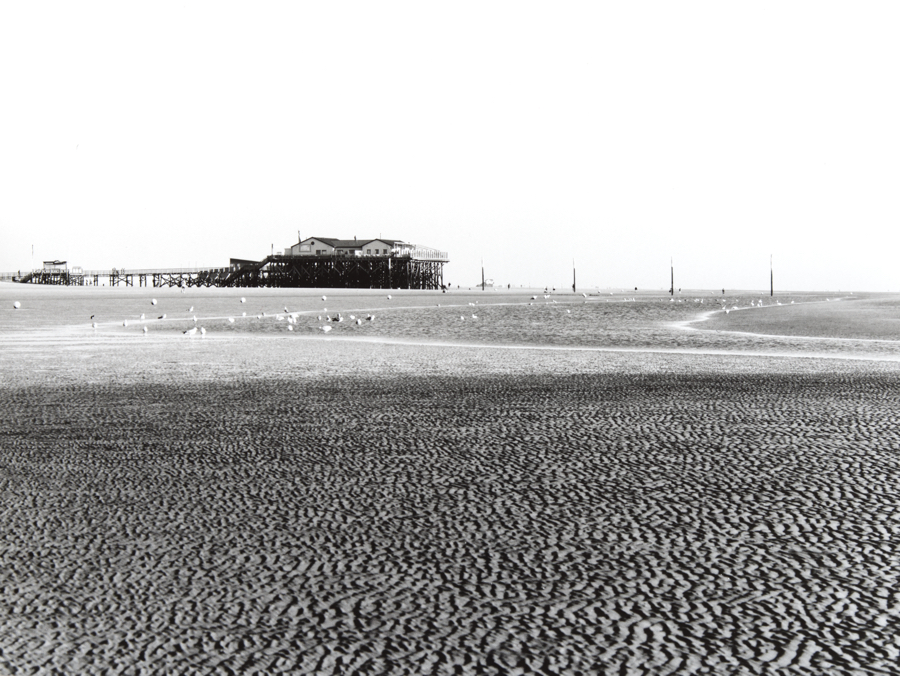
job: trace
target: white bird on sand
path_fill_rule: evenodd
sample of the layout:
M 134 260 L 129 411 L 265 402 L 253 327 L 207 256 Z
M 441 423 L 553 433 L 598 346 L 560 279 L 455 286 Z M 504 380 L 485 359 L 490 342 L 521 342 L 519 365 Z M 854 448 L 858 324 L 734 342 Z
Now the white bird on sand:
M 240 301 L 241 303 L 245 303 L 246 301 L 247 300 L 243 297 L 241 297 Z
M 145 315 L 143 312 L 140 316 L 140 319 L 143 320 L 145 319 Z
M 157 299 L 153 298 L 152 300 L 151 298 L 151 305 L 155 306 L 156 304 L 157 306 Z
M 330 326 L 323 326 L 321 327 L 320 327 L 322 331 L 326 333 L 332 330 L 332 327 Z
M 288 331 L 293 331 L 293 326 L 289 325 L 288 326 Z
M 387 296 L 387 300 L 388 298 L 389 300 L 393 298 L 392 297 L 390 294 Z
M 229 323 L 234 323 L 234 321 L 235 321 L 233 317 L 229 317 L 228 319 Z
M 197 332 L 197 327 L 193 327 L 193 328 L 183 331 L 183 334 L 191 336 L 195 335 Z
M 322 297 L 322 301 L 326 301 L 327 300 L 327 296 L 323 295 Z
M 147 334 L 148 332 L 148 327 L 144 326 L 142 330 L 143 334 Z
M 198 321 L 195 315 L 194 317 L 193 315 L 192 319 L 195 324 Z
M 194 307 L 192 306 L 191 306 L 188 311 L 188 312 L 192 312 L 194 311 Z
M 246 317 L 247 312 L 246 314 L 246 312 L 242 312 L 242 317 Z
M 460 315 L 460 320 L 464 320 L 466 318 L 462 315 Z
M 586 298 L 589 296 L 585 293 L 582 293 L 581 295 Z
M 205 335 L 206 333 L 206 329 L 202 327 L 201 326 L 200 331 L 201 335 Z
M 123 321 L 123 326 L 126 327 L 128 326 L 128 321 L 126 320 Z
M 367 316 L 367 321 L 374 321 L 375 317 L 375 316 L 370 314 L 370 315 Z
M 14 309 L 18 309 L 21 307 L 21 303 L 19 301 L 15 301 L 13 304 Z
M 96 329 L 97 327 L 97 323 L 95 322 L 92 323 L 92 328 Z
M 472 314 L 472 318 L 475 319 L 477 319 L 478 318 L 476 314 Z
M 356 323 L 357 325 L 361 325 L 362 324 L 362 320 L 360 319 L 356 319 Z
M 158 319 L 166 319 L 166 315 L 164 312 L 164 314 L 158 317 Z

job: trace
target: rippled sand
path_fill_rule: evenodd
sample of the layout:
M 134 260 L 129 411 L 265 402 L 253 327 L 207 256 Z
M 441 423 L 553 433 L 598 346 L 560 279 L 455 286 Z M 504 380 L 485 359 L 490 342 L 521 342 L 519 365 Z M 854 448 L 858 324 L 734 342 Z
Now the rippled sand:
M 23 673 L 892 673 L 898 660 L 900 609 L 900 436 L 896 403 L 900 374 L 894 343 L 810 342 L 815 336 L 764 338 L 683 327 L 708 309 L 660 298 L 549 298 L 394 294 L 403 311 L 378 296 L 329 295 L 329 314 L 374 311 L 378 318 L 353 335 L 349 319 L 322 335 L 318 295 L 247 298 L 266 318 L 245 317 L 233 294 L 186 296 L 210 331 L 202 340 L 181 334 L 193 325 L 180 296 L 165 295 L 167 319 L 122 326 L 125 317 L 152 309 L 144 291 L 105 297 L 37 294 L 18 311 L 0 309 L 0 480 L 3 539 L 0 548 L 0 670 Z M 96 330 L 82 317 L 82 300 L 108 314 Z M 297 301 L 295 331 L 274 316 L 287 301 Z M 541 326 L 565 333 L 540 339 Z

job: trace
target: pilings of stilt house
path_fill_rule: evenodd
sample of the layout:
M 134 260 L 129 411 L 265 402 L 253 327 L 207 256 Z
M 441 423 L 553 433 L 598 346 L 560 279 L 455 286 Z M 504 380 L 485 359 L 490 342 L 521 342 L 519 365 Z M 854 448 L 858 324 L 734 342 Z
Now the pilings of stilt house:
M 443 285 L 443 261 L 422 260 L 405 257 L 276 256 L 270 256 L 262 262 L 240 266 L 234 271 L 225 285 L 239 287 L 337 288 L 432 289 L 440 289 Z

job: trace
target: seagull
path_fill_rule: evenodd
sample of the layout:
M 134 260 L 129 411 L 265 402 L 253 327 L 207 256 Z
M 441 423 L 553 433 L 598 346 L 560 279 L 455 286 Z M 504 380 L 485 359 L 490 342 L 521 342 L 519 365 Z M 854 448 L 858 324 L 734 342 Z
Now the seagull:
M 188 312 L 192 312 L 194 311 L 194 307 L 192 306 L 191 306 L 188 311 Z
M 157 299 L 153 298 L 152 300 L 151 298 L 151 305 L 155 306 L 156 304 L 157 306 Z
M 148 327 L 144 326 L 142 330 L 143 334 L 145 334 L 145 336 L 148 332 Z
M 327 300 L 327 296 L 323 295 L 322 297 L 322 301 L 326 301 Z
M 206 329 L 202 327 L 200 328 L 200 332 L 202 336 L 206 334 Z
M 476 314 L 472 314 L 472 318 L 475 319 L 477 319 L 478 318 Z
M 293 326 L 289 325 L 288 326 L 288 331 L 293 331 Z
M 21 305 L 19 301 L 15 301 L 13 304 L 14 309 L 18 309 L 22 306 Z
M 370 314 L 370 315 L 367 316 L 367 321 L 374 321 L 375 317 L 375 316 Z
M 229 323 L 234 323 L 234 318 L 230 317 L 228 319 Z
M 164 314 L 158 317 L 158 319 L 164 319 L 166 318 L 166 314 L 164 312 Z
M 362 320 L 360 319 L 356 319 L 356 323 L 357 325 L 361 325 L 362 324 Z
M 246 301 L 247 300 L 243 297 L 241 297 L 240 301 L 241 303 L 245 303 Z
M 193 316 L 192 319 L 195 324 L 197 321 L 197 320 L 196 316 Z
M 332 327 L 330 326 L 323 326 L 321 327 L 320 327 L 322 331 L 326 333 L 332 330 Z
M 94 319 L 95 315 L 91 315 L 90 319 Z
M 95 322 L 92 323 L 92 328 L 96 329 L 97 327 L 97 323 Z
M 191 336 L 195 335 L 197 332 L 197 327 L 193 327 L 193 328 L 183 331 L 183 334 Z
M 145 319 L 145 315 L 143 312 L 140 316 L 140 319 L 143 320 Z
M 393 296 L 389 295 L 387 297 L 388 300 L 392 299 L 392 297 Z
M 128 321 L 126 320 L 124 320 L 123 325 L 125 327 L 129 326 L 128 325 Z

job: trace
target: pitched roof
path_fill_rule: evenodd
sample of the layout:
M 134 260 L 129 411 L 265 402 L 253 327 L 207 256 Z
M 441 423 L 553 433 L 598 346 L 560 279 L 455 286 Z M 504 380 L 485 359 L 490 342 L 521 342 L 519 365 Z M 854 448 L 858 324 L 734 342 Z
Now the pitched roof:
M 356 240 L 358 239 L 340 239 L 320 237 L 310 237 L 300 241 L 300 243 L 312 240 L 321 242 L 335 248 L 360 248 L 371 242 L 376 241 L 383 242 L 389 246 L 403 242 L 399 240 L 377 238 Z

